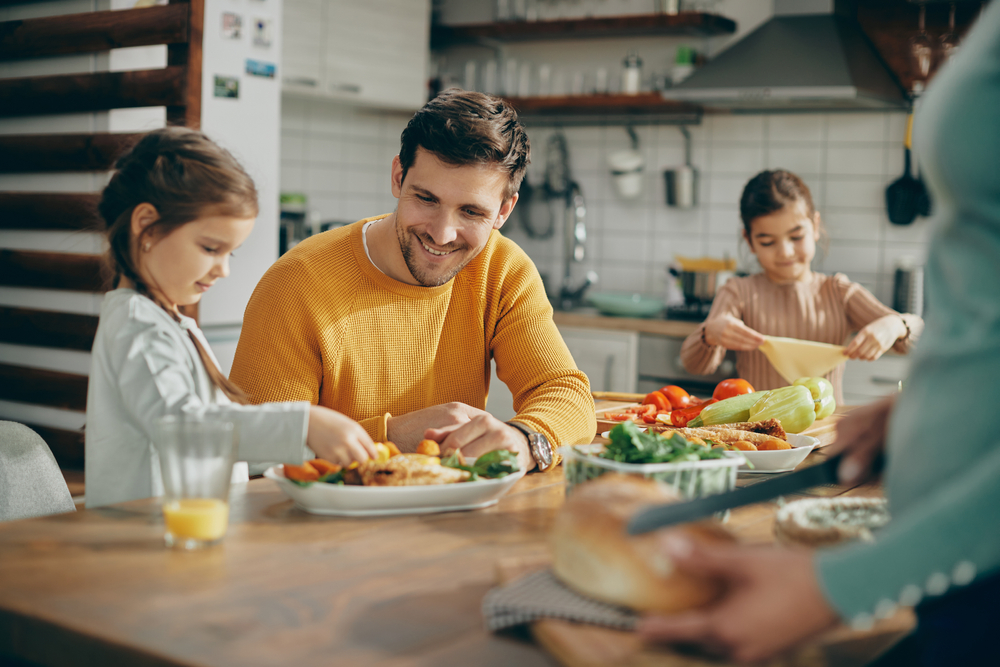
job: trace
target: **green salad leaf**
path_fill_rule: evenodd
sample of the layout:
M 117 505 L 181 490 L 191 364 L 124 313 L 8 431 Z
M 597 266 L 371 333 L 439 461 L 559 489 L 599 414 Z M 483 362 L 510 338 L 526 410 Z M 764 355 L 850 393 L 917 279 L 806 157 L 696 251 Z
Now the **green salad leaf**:
M 679 434 L 675 433 L 667 437 L 652 431 L 642 431 L 634 422 L 625 421 L 612 428 L 609 434 L 610 442 L 598 456 L 620 462 L 637 464 L 690 462 L 724 457 L 722 450 L 690 442 Z
M 469 481 L 477 481 L 480 477 L 492 479 L 505 477 L 510 474 L 518 472 L 519 468 L 516 454 L 505 449 L 499 449 L 488 452 L 477 458 L 473 465 L 461 465 L 457 453 L 442 459 L 441 465 L 470 472 L 471 474 Z

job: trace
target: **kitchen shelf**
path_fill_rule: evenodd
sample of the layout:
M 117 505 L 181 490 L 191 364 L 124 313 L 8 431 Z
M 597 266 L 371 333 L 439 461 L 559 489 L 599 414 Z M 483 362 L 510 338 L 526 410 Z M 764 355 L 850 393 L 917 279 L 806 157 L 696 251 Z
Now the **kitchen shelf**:
M 539 21 L 517 21 L 456 25 L 431 25 L 431 46 L 434 50 L 460 44 L 490 41 L 513 42 L 604 37 L 669 36 L 707 37 L 735 33 L 737 25 L 733 20 L 716 14 L 697 12 L 684 12 L 673 15 L 666 14 L 632 15 Z
M 506 98 L 527 122 L 542 123 L 571 124 L 575 122 L 590 123 L 598 119 L 605 123 L 620 121 L 633 122 L 653 121 L 692 124 L 699 124 L 703 110 L 697 105 L 666 100 L 659 93 L 645 92 L 634 95 L 616 94 L 601 94 L 569 96 L 528 97 L 524 98 L 512 97 Z

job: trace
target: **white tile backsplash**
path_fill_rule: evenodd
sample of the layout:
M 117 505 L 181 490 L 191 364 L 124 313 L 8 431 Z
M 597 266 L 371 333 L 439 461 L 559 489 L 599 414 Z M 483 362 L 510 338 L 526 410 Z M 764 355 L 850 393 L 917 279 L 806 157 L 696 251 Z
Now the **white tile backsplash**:
M 580 185 L 587 201 L 588 256 L 583 264 L 573 264 L 573 276 L 579 281 L 589 267 L 599 272 L 601 290 L 665 292 L 664 271 L 675 255 L 696 256 L 729 254 L 739 259 L 741 269 L 760 270 L 740 239 L 739 199 L 746 182 L 762 168 L 786 168 L 800 175 L 810 188 L 831 240 L 828 255 L 816 258 L 815 267 L 827 273 L 843 272 L 884 299 L 890 298 L 894 258 L 907 253 L 923 259 L 931 232 L 929 220 L 921 218 L 906 228 L 889 225 L 884 209 L 884 187 L 902 173 L 902 146 L 906 114 L 856 113 L 830 114 L 706 115 L 701 125 L 689 127 L 693 140 L 693 163 L 700 171 L 700 206 L 689 211 L 666 207 L 663 170 L 684 162 L 683 136 L 674 125 L 637 126 L 640 148 L 648 160 L 641 197 L 623 201 L 614 190 L 607 166 L 607 154 L 631 145 L 624 127 L 613 124 L 562 128 L 569 150 L 572 176 Z M 407 114 L 366 112 L 323 101 L 287 98 L 283 102 L 282 191 L 304 191 L 323 220 L 351 220 L 392 211 L 395 204 L 389 188 L 390 162 L 398 150 L 399 135 L 409 118 Z M 517 213 L 504 229 L 507 236 L 520 244 L 556 286 L 562 275 L 561 231 L 548 239 L 530 239 L 523 230 Z M 547 139 L 556 129 L 528 126 L 534 157 L 528 174 L 539 198 L 531 205 L 531 218 L 536 229 L 548 224 L 541 188 L 544 178 Z M 559 205 L 553 204 L 559 222 Z

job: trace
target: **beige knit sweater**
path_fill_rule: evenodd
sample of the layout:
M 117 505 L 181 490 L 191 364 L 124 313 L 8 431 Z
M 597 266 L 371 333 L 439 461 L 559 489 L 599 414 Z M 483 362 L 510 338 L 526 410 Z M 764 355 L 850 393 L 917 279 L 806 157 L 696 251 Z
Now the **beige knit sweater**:
M 716 294 L 708 319 L 728 313 L 740 319 L 749 327 L 764 335 L 787 337 L 840 345 L 845 343 L 850 335 L 876 319 L 895 312 L 883 304 L 861 285 L 850 281 L 844 273 L 830 276 L 814 272 L 810 281 L 787 284 L 776 284 L 760 273 L 747 277 L 730 279 Z M 722 346 L 708 346 L 703 339 L 704 323 L 685 340 L 681 354 L 682 363 L 690 373 L 711 374 L 722 361 L 726 351 Z M 777 388 L 787 384 L 761 351 L 736 352 L 738 374 L 758 390 Z M 892 349 L 905 354 L 911 349 L 923 330 L 923 319 L 911 314 L 902 314 L 902 318 L 909 329 L 909 335 L 897 340 Z M 833 383 L 837 404 L 843 403 L 842 379 L 845 367 L 842 363 L 825 377 Z

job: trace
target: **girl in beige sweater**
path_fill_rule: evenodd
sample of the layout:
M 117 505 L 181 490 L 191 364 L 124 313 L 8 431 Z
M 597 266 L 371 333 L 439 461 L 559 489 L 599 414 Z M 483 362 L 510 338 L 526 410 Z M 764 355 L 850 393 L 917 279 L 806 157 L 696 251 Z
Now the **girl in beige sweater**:
M 764 271 L 748 277 L 729 279 L 717 293 L 707 320 L 684 341 L 681 358 L 689 373 L 710 374 L 719 366 L 727 350 L 737 351 L 737 373 L 759 391 L 788 385 L 758 348 L 766 335 L 843 345 L 851 333 L 857 332 L 844 351 L 849 358 L 873 361 L 891 348 L 903 354 L 909 351 L 923 330 L 923 319 L 911 314 L 900 314 L 881 303 L 868 290 L 841 274 L 829 276 L 810 270 L 822 224 L 808 188 L 799 177 L 785 170 L 763 171 L 748 182 L 741 196 L 740 209 L 744 227 L 743 236 Z M 843 403 L 842 382 L 844 367 L 842 363 L 825 376 L 833 383 L 837 403 Z

